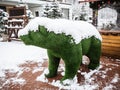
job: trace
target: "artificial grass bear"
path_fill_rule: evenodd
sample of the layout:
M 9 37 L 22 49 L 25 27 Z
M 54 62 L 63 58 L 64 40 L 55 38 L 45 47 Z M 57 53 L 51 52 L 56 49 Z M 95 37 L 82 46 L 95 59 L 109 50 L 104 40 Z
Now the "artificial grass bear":
M 49 31 L 48 28 L 49 30 L 48 26 L 47 29 L 44 25 L 39 27 L 37 31 L 28 31 L 28 34 L 22 35 L 20 37 L 26 45 L 33 45 L 47 49 L 47 51 L 49 59 L 49 73 L 46 75 L 45 76 L 49 78 L 54 77 L 57 75 L 57 72 L 60 60 L 62 58 L 65 64 L 65 74 L 61 81 L 68 79 L 73 79 L 77 72 L 82 62 L 82 55 L 84 55 L 88 56 L 90 60 L 90 65 L 89 63 L 88 68 L 93 69 L 94 69 L 99 66 L 100 61 L 99 61 L 101 53 L 101 41 L 100 39 L 95 37 L 95 35 L 92 35 L 89 37 L 81 39 L 82 40 L 78 43 L 76 43 L 74 37 L 71 36 L 73 35 L 67 35 L 63 32 L 61 33 L 57 33 L 57 34 L 53 31 Z

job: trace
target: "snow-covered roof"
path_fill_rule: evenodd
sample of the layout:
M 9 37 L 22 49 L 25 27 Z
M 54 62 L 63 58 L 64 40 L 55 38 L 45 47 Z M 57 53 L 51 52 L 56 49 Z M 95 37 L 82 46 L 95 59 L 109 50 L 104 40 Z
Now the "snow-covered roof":
M 41 26 L 45 26 L 50 33 L 52 31 L 57 34 L 64 33 L 67 35 L 71 35 L 75 41 L 76 45 L 77 44 L 83 39 L 88 38 L 92 36 L 94 36 L 99 39 L 102 40 L 102 39 L 99 33 L 95 27 L 91 24 L 87 22 L 83 21 L 75 21 L 63 19 L 51 19 L 43 17 L 36 17 L 36 18 L 30 21 L 26 27 L 22 30 L 20 30 L 18 34 L 19 36 L 28 34 L 28 30 L 29 31 L 33 30 L 34 31 L 38 30 L 38 26 L 41 25 Z

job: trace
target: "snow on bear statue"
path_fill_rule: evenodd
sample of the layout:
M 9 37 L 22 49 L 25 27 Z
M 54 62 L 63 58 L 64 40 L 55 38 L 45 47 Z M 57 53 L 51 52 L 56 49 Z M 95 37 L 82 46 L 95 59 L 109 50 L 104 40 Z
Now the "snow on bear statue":
M 73 79 L 77 72 L 81 64 L 82 60 L 82 55 L 86 55 L 90 60 L 90 62 L 88 66 L 89 69 L 96 69 L 99 65 L 100 63 L 99 58 L 100 60 L 101 50 L 101 43 L 102 39 L 99 33 L 94 26 L 86 22 L 82 21 L 76 21 L 61 19 L 51 19 L 40 17 L 42 18 L 38 17 L 29 22 L 27 26 L 22 30 L 19 31 L 19 35 L 23 42 L 27 45 L 33 45 L 47 49 L 47 51 L 49 59 L 49 65 L 48 70 L 49 68 L 49 73 L 46 75 L 45 76 L 49 78 L 54 77 L 57 75 L 57 71 L 61 57 L 65 64 L 65 74 L 61 81 L 63 81 L 67 79 Z

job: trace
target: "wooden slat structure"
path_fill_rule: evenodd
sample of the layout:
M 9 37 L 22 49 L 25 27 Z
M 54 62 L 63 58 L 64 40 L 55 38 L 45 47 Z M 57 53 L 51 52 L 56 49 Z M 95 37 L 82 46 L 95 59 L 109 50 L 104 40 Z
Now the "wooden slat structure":
M 14 8 L 9 8 L 8 11 L 10 17 L 9 18 L 7 23 L 8 27 L 7 28 L 8 34 L 9 38 L 8 36 L 8 41 L 15 40 L 19 39 L 18 38 L 18 31 L 23 28 L 25 27 L 28 22 L 28 19 L 26 15 L 26 8 L 24 7 L 12 7 Z
M 103 41 L 102 39 L 102 54 L 105 55 L 116 58 L 120 58 L 120 31 L 110 31 L 100 30 L 102 31 L 98 31 L 101 33 Z

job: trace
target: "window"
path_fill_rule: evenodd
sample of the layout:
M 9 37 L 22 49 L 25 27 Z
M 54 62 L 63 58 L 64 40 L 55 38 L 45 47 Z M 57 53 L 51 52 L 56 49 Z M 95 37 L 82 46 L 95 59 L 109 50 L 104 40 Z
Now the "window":
M 39 17 L 39 12 L 37 11 L 35 11 L 35 16 L 38 17 Z

